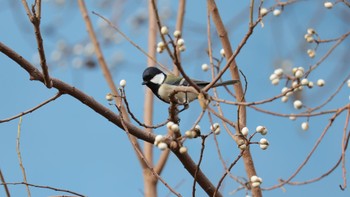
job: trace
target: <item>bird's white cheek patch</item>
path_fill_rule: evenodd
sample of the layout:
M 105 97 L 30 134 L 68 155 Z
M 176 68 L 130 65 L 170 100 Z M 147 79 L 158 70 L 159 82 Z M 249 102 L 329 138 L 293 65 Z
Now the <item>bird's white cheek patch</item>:
M 165 78 L 164 74 L 160 73 L 160 74 L 155 75 L 150 81 L 155 84 L 162 84 L 163 83 Z

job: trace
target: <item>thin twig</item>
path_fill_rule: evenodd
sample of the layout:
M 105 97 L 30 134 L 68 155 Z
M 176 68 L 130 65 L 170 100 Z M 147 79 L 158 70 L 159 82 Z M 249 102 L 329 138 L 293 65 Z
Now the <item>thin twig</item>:
M 242 150 L 235 160 L 232 162 L 228 168 L 224 173 L 220 179 L 217 186 L 213 196 L 215 197 L 223 181 L 232 168 L 233 168 L 243 155 L 244 150 Z
M 320 180 L 326 177 L 330 174 L 336 169 L 337 169 L 342 160 L 342 156 L 341 154 L 338 160 L 335 165 L 326 172 L 321 175 L 318 177 L 308 180 L 301 182 L 291 182 L 291 181 L 285 184 L 292 185 L 303 185 L 312 183 Z M 350 133 L 349 133 L 346 138 L 346 145 L 345 149 L 346 151 L 347 147 L 350 137 Z M 286 181 L 282 179 L 278 180 L 281 182 L 285 182 Z M 263 190 L 266 190 L 264 187 Z
M 40 104 L 26 111 L 22 112 L 19 114 L 12 117 L 6 119 L 0 120 L 0 123 L 6 122 L 16 119 L 25 115 L 29 113 L 31 113 L 36 110 L 51 102 L 52 101 L 53 101 L 62 95 L 61 91 L 60 93 L 59 91 L 56 95 Z
M 20 137 L 21 131 L 22 117 L 20 117 L 18 125 L 17 135 L 16 142 L 17 142 L 16 145 L 16 149 L 19 162 L 20 167 L 22 172 L 23 178 L 23 182 L 26 183 L 27 183 L 27 179 L 25 170 L 22 160 L 20 148 Z M 27 184 L 26 187 L 28 197 L 32 196 L 31 195 L 30 190 Z
M 350 109 L 348 109 L 348 111 L 345 123 L 343 130 L 343 134 L 341 146 L 342 164 L 342 171 L 343 181 L 343 185 L 340 185 L 340 188 L 344 191 L 347 186 L 346 169 L 345 161 L 346 162 L 345 156 L 345 152 L 348 144 L 348 140 L 347 135 L 346 133 L 348 128 L 350 116 Z
M 69 190 L 56 188 L 55 187 L 47 186 L 40 185 L 34 184 L 23 182 L 9 182 L 5 183 L 1 183 L 1 185 L 24 185 L 37 188 L 47 189 L 56 191 L 69 193 L 80 197 L 86 197 L 86 196 Z
M 129 115 L 131 116 L 133 120 L 139 124 L 141 126 L 146 128 L 150 128 L 155 129 L 161 127 L 165 125 L 170 121 L 168 120 L 165 121 L 165 122 L 155 125 L 147 125 L 144 123 L 143 123 L 139 120 L 137 118 L 132 112 L 130 108 L 129 104 L 126 97 L 125 89 L 123 88 L 119 90 L 121 91 L 121 96 L 122 97 L 124 102 Z
M 169 186 L 167 182 L 166 182 L 161 178 L 159 174 L 156 173 L 150 164 L 144 156 L 142 152 L 138 149 L 136 144 L 131 140 L 133 147 L 135 151 L 143 161 L 147 167 L 155 177 L 159 180 L 175 195 L 179 197 L 181 197 L 181 194 L 180 194 L 174 190 L 171 186 Z M 123 118 L 124 116 L 120 113 L 122 113 L 122 109 L 121 111 L 120 106 L 122 104 L 117 104 L 117 108 L 120 114 L 122 126 L 123 126 L 128 136 L 128 138 L 132 137 L 132 135 L 130 135 L 128 128 Z
M 318 62 L 312 66 L 310 68 L 305 74 L 306 78 L 311 72 L 311 71 L 315 70 L 319 65 L 321 65 L 322 61 L 323 63 L 324 61 L 334 50 L 335 49 L 336 49 L 338 45 L 342 43 L 350 34 L 350 31 L 342 35 L 334 45 L 328 50 L 324 56 L 322 56 Z
M 179 60 L 177 55 L 173 56 L 171 52 L 168 46 L 169 45 L 165 45 L 166 49 L 167 50 L 169 55 L 174 62 L 174 63 L 181 74 L 189 84 L 191 86 L 197 90 L 199 93 L 201 90 L 197 84 L 192 81 L 184 71 L 181 65 L 180 60 Z M 155 14 L 157 21 L 159 31 L 161 31 L 161 27 L 162 27 L 160 19 L 157 8 L 155 1 L 156 0 L 152 0 L 152 3 Z M 165 38 L 163 34 L 160 34 L 163 42 L 166 43 L 166 42 Z M 173 42 L 172 44 L 174 44 Z
M 10 192 L 6 184 L 5 185 L 6 182 L 2 172 L 0 168 L 0 179 L 2 184 L 3 184 L 5 192 L 6 192 L 6 197 L 10 197 L 10 195 L 11 197 Z
M 105 21 L 106 22 L 115 30 L 125 39 L 136 48 L 142 53 L 153 61 L 163 69 L 168 72 L 171 72 L 168 68 L 159 62 L 153 57 L 149 55 L 149 54 L 133 41 L 117 27 L 111 21 L 99 14 L 93 11 L 92 10 L 92 14 L 93 14 L 99 17 Z
M 25 9 L 27 14 L 30 21 L 33 25 L 36 39 L 38 48 L 38 51 L 40 59 L 40 63 L 44 77 L 44 83 L 48 89 L 52 87 L 52 82 L 51 82 L 46 61 L 45 53 L 43 43 L 43 41 L 40 29 L 41 17 L 41 0 L 36 0 L 34 5 L 32 7 L 32 11 L 30 11 L 29 7 L 26 1 L 27 0 L 22 0 L 22 3 Z
M 201 161 L 202 163 L 204 153 L 205 145 L 205 141 L 208 136 L 209 135 L 201 135 L 202 141 L 201 145 L 200 156 L 197 166 L 194 176 L 194 179 L 192 189 L 192 196 L 195 197 L 197 177 L 199 169 L 200 169 Z
M 85 4 L 84 0 L 78 0 L 78 4 L 88 32 L 90 39 L 94 46 L 95 52 L 96 55 L 101 69 L 108 85 L 113 95 L 116 95 L 115 99 L 116 103 L 120 103 L 121 102 L 121 98 L 120 98 L 112 76 L 106 62 L 101 49 L 95 33 L 89 16 Z M 130 120 L 128 116 L 127 115 L 125 107 L 123 105 L 121 106 L 122 114 L 126 117 L 122 117 L 127 121 L 130 122 Z M 138 149 L 141 150 L 141 148 L 136 138 L 134 136 L 130 138 L 133 142 L 133 143 L 137 144 Z M 139 159 L 141 166 L 145 165 L 140 157 Z
M 264 189 L 266 190 L 270 190 L 281 187 L 286 184 L 290 182 L 301 170 L 308 162 L 311 157 L 323 139 L 325 135 L 328 131 L 329 129 L 332 125 L 337 116 L 338 116 L 345 110 L 349 110 L 350 106 L 350 105 L 347 105 L 343 107 L 338 109 L 338 111 L 330 118 L 329 122 L 323 131 L 310 152 L 305 159 L 299 166 L 297 169 L 289 178 L 282 182 L 269 188 Z

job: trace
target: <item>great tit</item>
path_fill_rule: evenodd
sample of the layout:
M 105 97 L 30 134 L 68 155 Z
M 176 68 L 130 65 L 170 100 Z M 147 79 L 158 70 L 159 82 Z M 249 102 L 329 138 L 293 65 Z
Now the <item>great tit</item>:
M 159 69 L 155 67 L 147 67 L 143 73 L 143 80 L 142 85 L 145 85 L 152 90 L 153 93 L 161 100 L 167 103 L 170 103 L 170 99 L 169 97 L 174 90 L 178 86 L 191 86 L 183 77 L 179 77 L 172 74 L 166 74 Z M 177 104 L 183 105 L 187 105 L 198 97 L 198 94 L 191 92 L 179 92 L 174 95 L 176 100 L 177 100 Z M 213 87 L 235 84 L 240 80 L 230 80 L 224 82 L 216 83 Z M 196 80 L 195 80 L 191 80 L 201 88 L 203 88 L 210 83 L 209 82 Z

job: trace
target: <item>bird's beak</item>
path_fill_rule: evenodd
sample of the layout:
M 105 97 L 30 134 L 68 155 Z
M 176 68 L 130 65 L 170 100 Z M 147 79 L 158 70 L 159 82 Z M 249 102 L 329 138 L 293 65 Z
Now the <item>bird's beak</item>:
M 146 82 L 144 81 L 143 80 L 142 85 L 146 85 Z

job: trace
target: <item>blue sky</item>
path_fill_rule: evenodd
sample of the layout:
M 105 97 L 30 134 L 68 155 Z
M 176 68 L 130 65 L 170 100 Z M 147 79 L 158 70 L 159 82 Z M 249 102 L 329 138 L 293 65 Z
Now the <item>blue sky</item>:
M 133 150 L 124 132 L 78 101 L 66 94 L 58 99 L 34 112 L 23 117 L 21 136 L 21 151 L 28 181 L 33 184 L 44 185 L 71 190 L 89 196 L 142 196 L 143 186 L 141 169 Z M 322 1 L 301 1 L 294 5 L 286 6 L 280 16 L 276 17 L 271 14 L 264 19 L 264 27 L 258 26 L 236 60 L 240 68 L 248 80 L 247 101 L 258 101 L 278 95 L 284 85 L 272 86 L 269 77 L 272 71 L 288 61 L 293 66 L 302 66 L 306 69 L 324 55 L 332 44 L 326 44 L 318 46 L 316 58 L 312 59 L 307 56 L 306 50 L 316 45 L 306 43 L 304 38 L 307 28 L 314 27 L 323 39 L 335 38 L 350 30 L 345 18 L 349 15 L 347 6 L 338 4 L 331 10 L 324 9 Z M 50 1 L 43 1 L 42 27 L 44 34 L 44 43 L 51 75 L 80 89 L 117 113 L 117 110 L 104 99 L 109 90 L 100 69 L 82 67 L 81 61 L 97 60 L 89 55 L 88 38 L 80 12 L 75 1 L 60 5 Z M 310 119 L 310 128 L 307 132 L 300 129 L 300 125 L 307 118 L 299 118 L 295 121 L 260 113 L 248 108 L 248 118 L 247 125 L 251 132 L 259 125 L 265 125 L 269 131 L 267 137 L 271 146 L 264 152 L 257 145 L 251 148 L 258 174 L 264 181 L 261 187 L 269 187 L 278 183 L 279 178 L 287 179 L 303 161 L 313 146 L 331 117 L 327 115 Z M 145 87 L 141 86 L 141 74 L 146 65 L 146 57 L 112 30 L 104 32 L 100 30 L 104 25 L 97 16 L 90 16 L 97 31 L 116 84 L 122 79 L 127 80 L 126 93 L 134 114 L 141 119 L 143 115 L 143 98 Z M 2 94 L 0 98 L 0 120 L 9 117 L 33 107 L 54 95 L 57 91 L 46 89 L 42 83 L 30 81 L 27 73 L 4 55 L 0 55 L 0 86 Z M 187 49 L 182 56 L 182 65 L 191 77 L 210 81 L 210 73 L 201 71 L 201 64 L 209 62 L 206 52 L 206 6 L 204 2 L 189 1 L 186 12 L 184 37 Z M 19 1 L 2 0 L 0 11 L 0 41 L 4 43 L 38 66 L 36 56 L 36 44 L 32 28 Z M 147 14 L 147 1 L 106 1 L 98 2 L 90 0 L 87 4 L 89 11 L 95 11 L 112 20 L 125 33 L 143 49 L 147 49 L 147 24 L 139 24 L 135 26 L 135 21 L 142 21 Z M 347 52 L 349 43 L 347 38 L 334 52 L 308 79 L 314 81 L 320 78 L 326 79 L 326 87 L 318 87 L 302 92 L 302 100 L 308 106 L 313 107 L 323 103 L 345 78 L 349 73 Z M 336 120 L 310 161 L 294 180 L 301 181 L 317 177 L 331 168 L 337 161 L 341 153 L 341 141 L 345 118 L 345 113 Z M 19 182 L 23 180 L 16 153 L 16 142 L 18 119 L 0 125 L 0 166 L 7 182 Z M 282 189 L 264 192 L 265 196 L 309 196 L 317 194 L 321 196 L 349 196 L 349 190 L 341 191 L 338 185 L 343 183 L 341 168 L 337 168 L 331 175 L 316 183 L 300 186 L 286 186 Z M 229 32 L 233 50 L 247 32 L 248 4 L 244 1 L 225 1 L 217 4 Z M 161 177 L 184 196 L 191 196 L 192 178 L 172 154 Z M 215 185 L 222 175 L 223 170 L 212 138 L 208 138 L 202 168 Z M 228 164 L 235 159 L 239 152 L 232 140 L 226 132 L 222 131 L 218 139 L 225 160 Z M 173 32 L 177 5 L 172 1 L 160 1 L 161 11 L 165 23 Z M 188 110 L 181 114 L 181 132 L 191 126 L 200 113 L 200 106 L 195 101 Z M 277 101 L 259 107 L 281 113 L 297 113 L 291 101 L 284 103 Z M 333 109 L 344 105 L 349 102 L 349 89 L 345 86 L 335 98 L 324 109 Z M 155 123 L 162 122 L 167 116 L 167 105 L 155 99 Z M 193 160 L 198 161 L 201 141 L 197 139 L 185 143 Z M 239 186 L 228 177 L 223 186 L 223 196 L 228 196 Z M 32 196 L 66 195 L 66 194 L 43 189 L 31 188 Z M 25 186 L 9 186 L 12 196 L 26 196 Z M 245 172 L 241 161 L 231 170 L 234 175 L 245 177 Z M 234 120 L 236 111 L 234 106 L 224 106 L 228 117 Z M 214 56 L 219 57 L 221 46 L 218 39 L 213 39 Z M 159 182 L 159 196 L 167 196 L 170 191 Z M 207 117 L 200 123 L 204 133 L 209 131 L 209 123 Z M 164 53 L 158 56 L 161 63 L 169 65 L 171 61 Z M 221 98 L 232 99 L 220 89 Z M 159 128 L 154 133 L 165 134 L 165 128 Z M 198 196 L 204 196 L 203 191 L 197 186 Z M 276 1 L 265 1 L 267 8 Z M 155 159 L 161 152 L 155 148 Z M 245 192 L 240 191 L 236 196 L 244 196 Z M 0 196 L 6 194 L 0 186 Z M 257 141 L 262 137 L 258 135 L 252 141 Z M 79 52 L 79 47 L 84 47 L 84 52 Z M 225 79 L 230 77 L 224 74 Z M 113 40 L 102 40 L 108 38 Z

